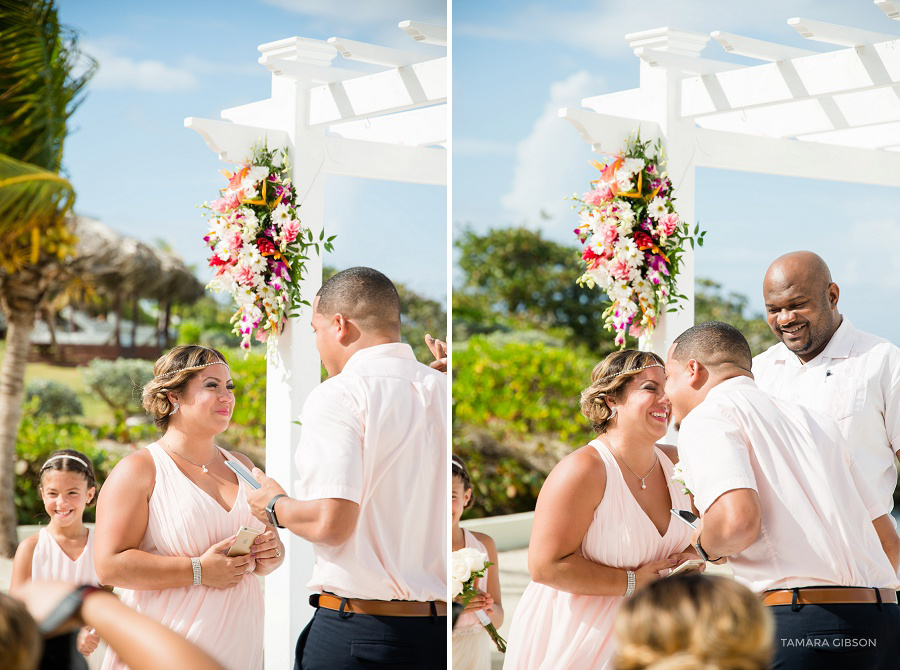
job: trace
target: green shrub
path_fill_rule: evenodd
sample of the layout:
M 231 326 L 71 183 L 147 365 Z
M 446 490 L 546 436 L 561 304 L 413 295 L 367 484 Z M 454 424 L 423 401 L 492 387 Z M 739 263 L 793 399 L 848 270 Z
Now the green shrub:
M 468 340 L 468 346 L 453 351 L 453 424 L 466 424 L 487 428 L 497 435 L 549 433 L 564 441 L 583 435 L 589 426 L 580 413 L 579 402 L 581 389 L 589 384 L 591 371 L 596 362 L 584 349 L 553 347 L 541 341 L 528 343 L 518 342 L 495 343 L 490 337 L 476 336 Z
M 142 414 L 141 395 L 143 385 L 153 377 L 153 364 L 146 360 L 121 358 L 114 361 L 94 360 L 81 371 L 87 388 L 106 403 L 112 410 L 118 422 L 122 422 L 127 415 Z
M 40 469 L 50 454 L 59 449 L 74 449 L 85 454 L 93 463 L 98 485 L 102 484 L 119 458 L 97 447 L 97 436 L 85 426 L 74 422 L 59 422 L 47 421 L 37 414 L 40 400 L 35 396 L 25 406 L 16 444 L 16 481 L 14 495 L 18 524 L 31 524 L 46 523 L 47 519 L 38 490 Z M 92 521 L 94 517 L 93 507 L 85 509 L 85 521 Z
M 252 351 L 245 361 L 243 351 L 239 349 L 223 351 L 228 361 L 232 377 L 235 383 L 235 406 L 231 426 L 226 434 L 231 443 L 238 449 L 250 446 L 261 446 L 265 444 L 266 406 L 266 385 L 267 369 L 264 346 Z
M 27 385 L 25 392 L 26 403 L 37 397 L 37 413 L 48 416 L 55 420 L 65 417 L 83 416 L 83 406 L 75 391 L 63 384 L 50 380 L 35 380 Z

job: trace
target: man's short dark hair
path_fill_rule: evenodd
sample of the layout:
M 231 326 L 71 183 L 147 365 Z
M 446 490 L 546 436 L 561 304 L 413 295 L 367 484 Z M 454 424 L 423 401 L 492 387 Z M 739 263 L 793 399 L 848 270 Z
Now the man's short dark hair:
M 674 341 L 675 347 L 672 353 L 673 359 L 683 362 L 693 359 L 708 367 L 730 364 L 750 372 L 752 361 L 752 355 L 749 344 L 741 331 L 729 324 L 716 321 L 711 321 L 695 325 L 682 333 Z
M 329 316 L 339 313 L 349 320 L 354 321 L 363 331 L 394 331 L 400 329 L 400 299 L 396 288 L 389 278 L 380 272 L 371 268 L 359 266 L 340 271 L 322 284 L 317 294 L 319 298 L 317 309 L 319 313 Z

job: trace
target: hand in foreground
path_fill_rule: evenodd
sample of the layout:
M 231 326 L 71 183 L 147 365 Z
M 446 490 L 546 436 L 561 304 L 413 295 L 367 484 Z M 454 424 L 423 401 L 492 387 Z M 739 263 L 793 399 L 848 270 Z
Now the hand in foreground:
M 74 591 L 79 586 L 73 583 L 52 581 L 29 581 L 17 589 L 15 598 L 23 602 L 34 620 L 40 624 L 53 612 L 63 599 Z M 52 633 L 56 634 L 73 630 L 84 622 L 74 617 L 64 623 Z
M 225 552 L 232 546 L 236 536 L 232 536 L 211 546 L 200 557 L 202 573 L 202 585 L 214 588 L 226 589 L 236 586 L 242 579 L 244 575 L 249 569 L 251 558 L 249 554 L 244 556 L 230 557 L 225 556 Z
M 253 468 L 252 473 L 254 477 L 261 485 L 261 489 L 251 490 L 247 490 L 247 498 L 252 514 L 263 523 L 268 525 L 268 518 L 266 514 L 265 509 L 271 499 L 280 494 L 286 494 L 285 490 L 273 479 L 267 477 L 263 471 L 258 468 Z
M 692 560 L 702 560 L 699 555 L 693 552 L 680 552 L 671 554 L 668 558 L 676 560 L 676 563 L 671 566 L 673 570 L 687 561 Z M 704 572 L 706 569 L 706 562 L 703 562 L 703 564 L 696 568 L 691 568 L 680 574 L 687 574 L 693 572 Z
M 636 590 L 660 578 L 660 571 L 673 568 L 677 561 L 670 558 L 649 563 L 642 566 L 635 571 Z
M 425 340 L 426 344 L 436 360 L 431 363 L 430 367 L 446 374 L 447 368 L 447 346 L 445 342 L 434 338 L 429 334 L 425 334 Z
M 76 644 L 77 649 L 83 656 L 87 657 L 97 649 L 101 638 L 92 631 L 94 629 L 87 627 L 82 627 L 79 631 Z
M 251 555 L 262 566 L 275 568 L 284 560 L 284 547 L 281 542 L 276 531 L 269 530 L 257 536 L 251 548 Z

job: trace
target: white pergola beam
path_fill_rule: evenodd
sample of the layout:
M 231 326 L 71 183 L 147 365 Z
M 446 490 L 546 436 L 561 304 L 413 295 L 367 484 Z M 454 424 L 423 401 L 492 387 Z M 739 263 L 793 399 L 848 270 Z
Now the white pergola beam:
M 442 57 L 400 68 L 312 88 L 310 92 L 310 125 L 314 126 L 352 120 L 442 103 L 447 101 L 447 57 Z
M 288 135 L 285 131 L 251 126 L 222 121 L 193 117 L 189 117 L 184 120 L 184 127 L 193 130 L 199 134 L 210 149 L 218 154 L 220 160 L 231 163 L 243 163 L 250 157 L 253 147 L 261 138 L 265 138 L 269 149 L 288 147 L 289 141 Z
M 271 71 L 274 75 L 291 77 L 300 80 L 313 82 L 319 84 L 327 84 L 339 82 L 349 79 L 365 76 L 364 72 L 349 69 L 303 63 L 265 55 L 258 59 L 259 63 Z
M 898 39 L 898 35 L 892 35 L 809 19 L 796 17 L 788 19 L 787 23 L 806 39 L 846 47 L 855 47 L 882 42 L 891 41 Z
M 444 26 L 440 26 L 417 21 L 406 20 L 397 25 L 415 40 L 423 43 L 447 47 L 447 28 Z
M 444 149 L 421 147 L 413 147 L 385 144 L 334 137 L 325 137 L 325 145 L 327 150 L 324 169 L 327 174 L 431 185 L 447 185 L 447 153 Z
M 732 54 L 765 61 L 775 62 L 812 55 L 818 53 L 814 51 L 787 46 L 758 39 L 721 31 L 710 32 L 711 37 L 722 46 L 725 51 Z
M 900 153 L 873 150 L 783 139 L 769 138 L 696 128 L 693 136 L 696 149 L 694 156 L 696 166 L 795 177 L 894 187 L 900 187 Z
M 410 52 L 337 37 L 332 37 L 327 40 L 345 59 L 353 61 L 366 63 L 393 68 L 403 67 L 427 60 L 426 56 Z
M 437 105 L 403 112 L 336 124 L 328 128 L 331 133 L 343 138 L 409 146 L 433 146 L 446 144 L 448 138 L 447 105 Z
M 687 117 L 753 108 L 779 103 L 840 94 L 900 84 L 900 38 L 887 42 L 850 49 L 845 49 L 774 63 L 763 64 L 720 73 L 707 77 L 690 77 L 682 80 L 682 99 L 681 114 Z
M 893 0 L 875 0 L 874 4 L 878 7 L 890 18 L 894 20 L 900 20 L 900 2 Z
M 571 108 L 563 108 L 558 111 L 558 117 L 568 121 L 574 126 L 586 143 L 590 144 L 594 152 L 602 154 L 613 154 L 621 149 L 626 138 L 638 128 L 642 139 L 652 141 L 660 137 L 660 126 L 654 121 L 640 121 L 634 118 L 618 116 Z
M 644 47 L 640 47 L 634 50 L 634 54 L 650 65 L 679 70 L 686 73 L 701 75 L 708 75 L 738 69 L 742 66 L 726 62 L 696 57 Z

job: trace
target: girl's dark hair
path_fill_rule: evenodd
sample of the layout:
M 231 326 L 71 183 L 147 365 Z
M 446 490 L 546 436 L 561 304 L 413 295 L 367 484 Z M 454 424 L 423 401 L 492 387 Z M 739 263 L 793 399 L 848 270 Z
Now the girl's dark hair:
M 96 487 L 95 473 L 91 459 L 79 451 L 71 449 L 62 449 L 52 453 L 41 467 L 40 474 L 41 486 L 43 482 L 43 475 L 49 471 L 57 471 L 77 473 L 82 475 L 86 480 L 88 489 Z M 96 499 L 96 495 L 87 505 L 93 505 Z
M 470 477 L 465 461 L 455 454 L 452 457 L 452 475 L 457 478 L 462 482 L 465 491 L 473 491 L 473 493 L 465 507 L 466 509 L 474 505 L 474 492 Z

